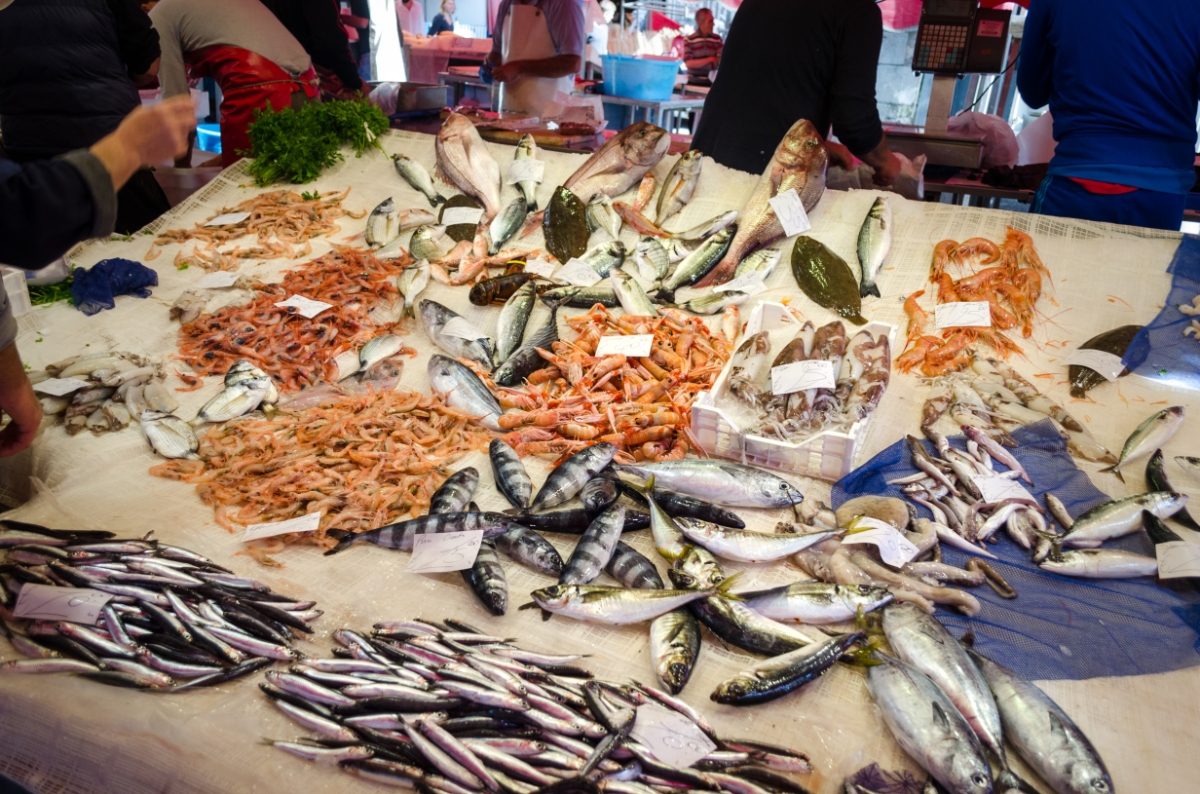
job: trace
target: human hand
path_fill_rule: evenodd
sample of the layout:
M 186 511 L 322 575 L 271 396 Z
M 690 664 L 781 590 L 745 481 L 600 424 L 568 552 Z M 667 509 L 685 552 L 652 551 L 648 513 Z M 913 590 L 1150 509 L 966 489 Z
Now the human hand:
M 0 433 L 0 457 L 15 455 L 31 445 L 38 429 L 42 416 L 41 405 L 24 370 L 15 346 L 11 344 L 0 352 L 0 411 L 11 419 Z
M 893 153 L 889 151 L 886 156 L 880 163 L 874 164 L 874 171 L 873 180 L 876 185 L 882 187 L 891 186 L 899 174 L 902 166 L 900 159 Z
M 844 145 L 840 143 L 826 140 L 824 145 L 830 161 L 835 165 L 847 170 L 854 168 L 854 157 L 850 150 Z
M 166 99 L 157 105 L 140 107 L 127 115 L 113 134 L 119 142 L 136 156 L 139 167 L 155 164 L 182 154 L 187 150 L 189 134 L 195 125 L 194 108 L 190 96 L 183 95 Z
M 492 73 L 493 80 L 497 82 L 509 82 L 514 80 L 520 76 L 521 70 L 515 61 L 494 66 Z

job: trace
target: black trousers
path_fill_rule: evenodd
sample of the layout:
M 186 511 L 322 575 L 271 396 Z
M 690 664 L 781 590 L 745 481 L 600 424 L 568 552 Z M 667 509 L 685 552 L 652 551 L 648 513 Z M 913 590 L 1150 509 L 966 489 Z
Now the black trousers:
M 166 195 L 149 168 L 144 168 L 137 171 L 117 193 L 117 214 L 115 232 L 119 234 L 133 234 L 171 208 Z

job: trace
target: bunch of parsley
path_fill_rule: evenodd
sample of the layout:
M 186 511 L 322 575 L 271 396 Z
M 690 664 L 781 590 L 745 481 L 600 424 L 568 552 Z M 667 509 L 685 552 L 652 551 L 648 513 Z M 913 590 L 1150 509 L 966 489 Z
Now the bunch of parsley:
M 315 180 L 323 170 L 342 159 L 341 147 L 348 144 L 359 157 L 370 146 L 380 148 L 376 138 L 389 127 L 389 121 L 381 110 L 365 101 L 331 101 L 274 111 L 270 109 L 259 111 L 249 129 L 251 150 L 243 153 L 254 159 L 248 170 L 260 186 L 282 181 L 300 184 Z

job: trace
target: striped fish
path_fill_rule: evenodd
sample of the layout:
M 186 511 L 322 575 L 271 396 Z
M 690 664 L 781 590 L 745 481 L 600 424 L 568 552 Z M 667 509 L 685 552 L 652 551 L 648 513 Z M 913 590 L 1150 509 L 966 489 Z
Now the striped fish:
M 587 584 L 599 576 L 611 558 L 624 526 L 625 508 L 621 505 L 616 505 L 603 512 L 593 520 L 583 534 L 567 562 L 559 579 L 560 584 Z

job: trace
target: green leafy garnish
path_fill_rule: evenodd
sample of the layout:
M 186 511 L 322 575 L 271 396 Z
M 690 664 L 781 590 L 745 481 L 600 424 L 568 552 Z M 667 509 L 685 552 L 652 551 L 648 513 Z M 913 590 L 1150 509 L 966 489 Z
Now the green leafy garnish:
M 297 184 L 313 181 L 325 169 L 335 164 L 342 158 L 341 147 L 348 144 L 359 157 L 371 145 L 382 150 L 377 139 L 389 126 L 388 119 L 380 109 L 365 101 L 333 101 L 306 104 L 298 108 L 258 111 L 249 129 L 251 150 L 241 153 L 254 159 L 248 170 L 261 187 L 281 180 Z
M 177 270 L 182 271 L 187 269 L 190 267 L 190 263 L 185 260 L 179 262 L 176 266 Z
M 320 195 L 319 191 L 307 191 L 301 193 L 302 199 L 306 201 L 314 201 L 319 199 Z
M 71 297 L 71 284 L 74 277 L 70 275 L 59 283 L 33 286 L 29 287 L 30 298 L 33 305 L 47 305 L 62 301 L 69 301 Z

